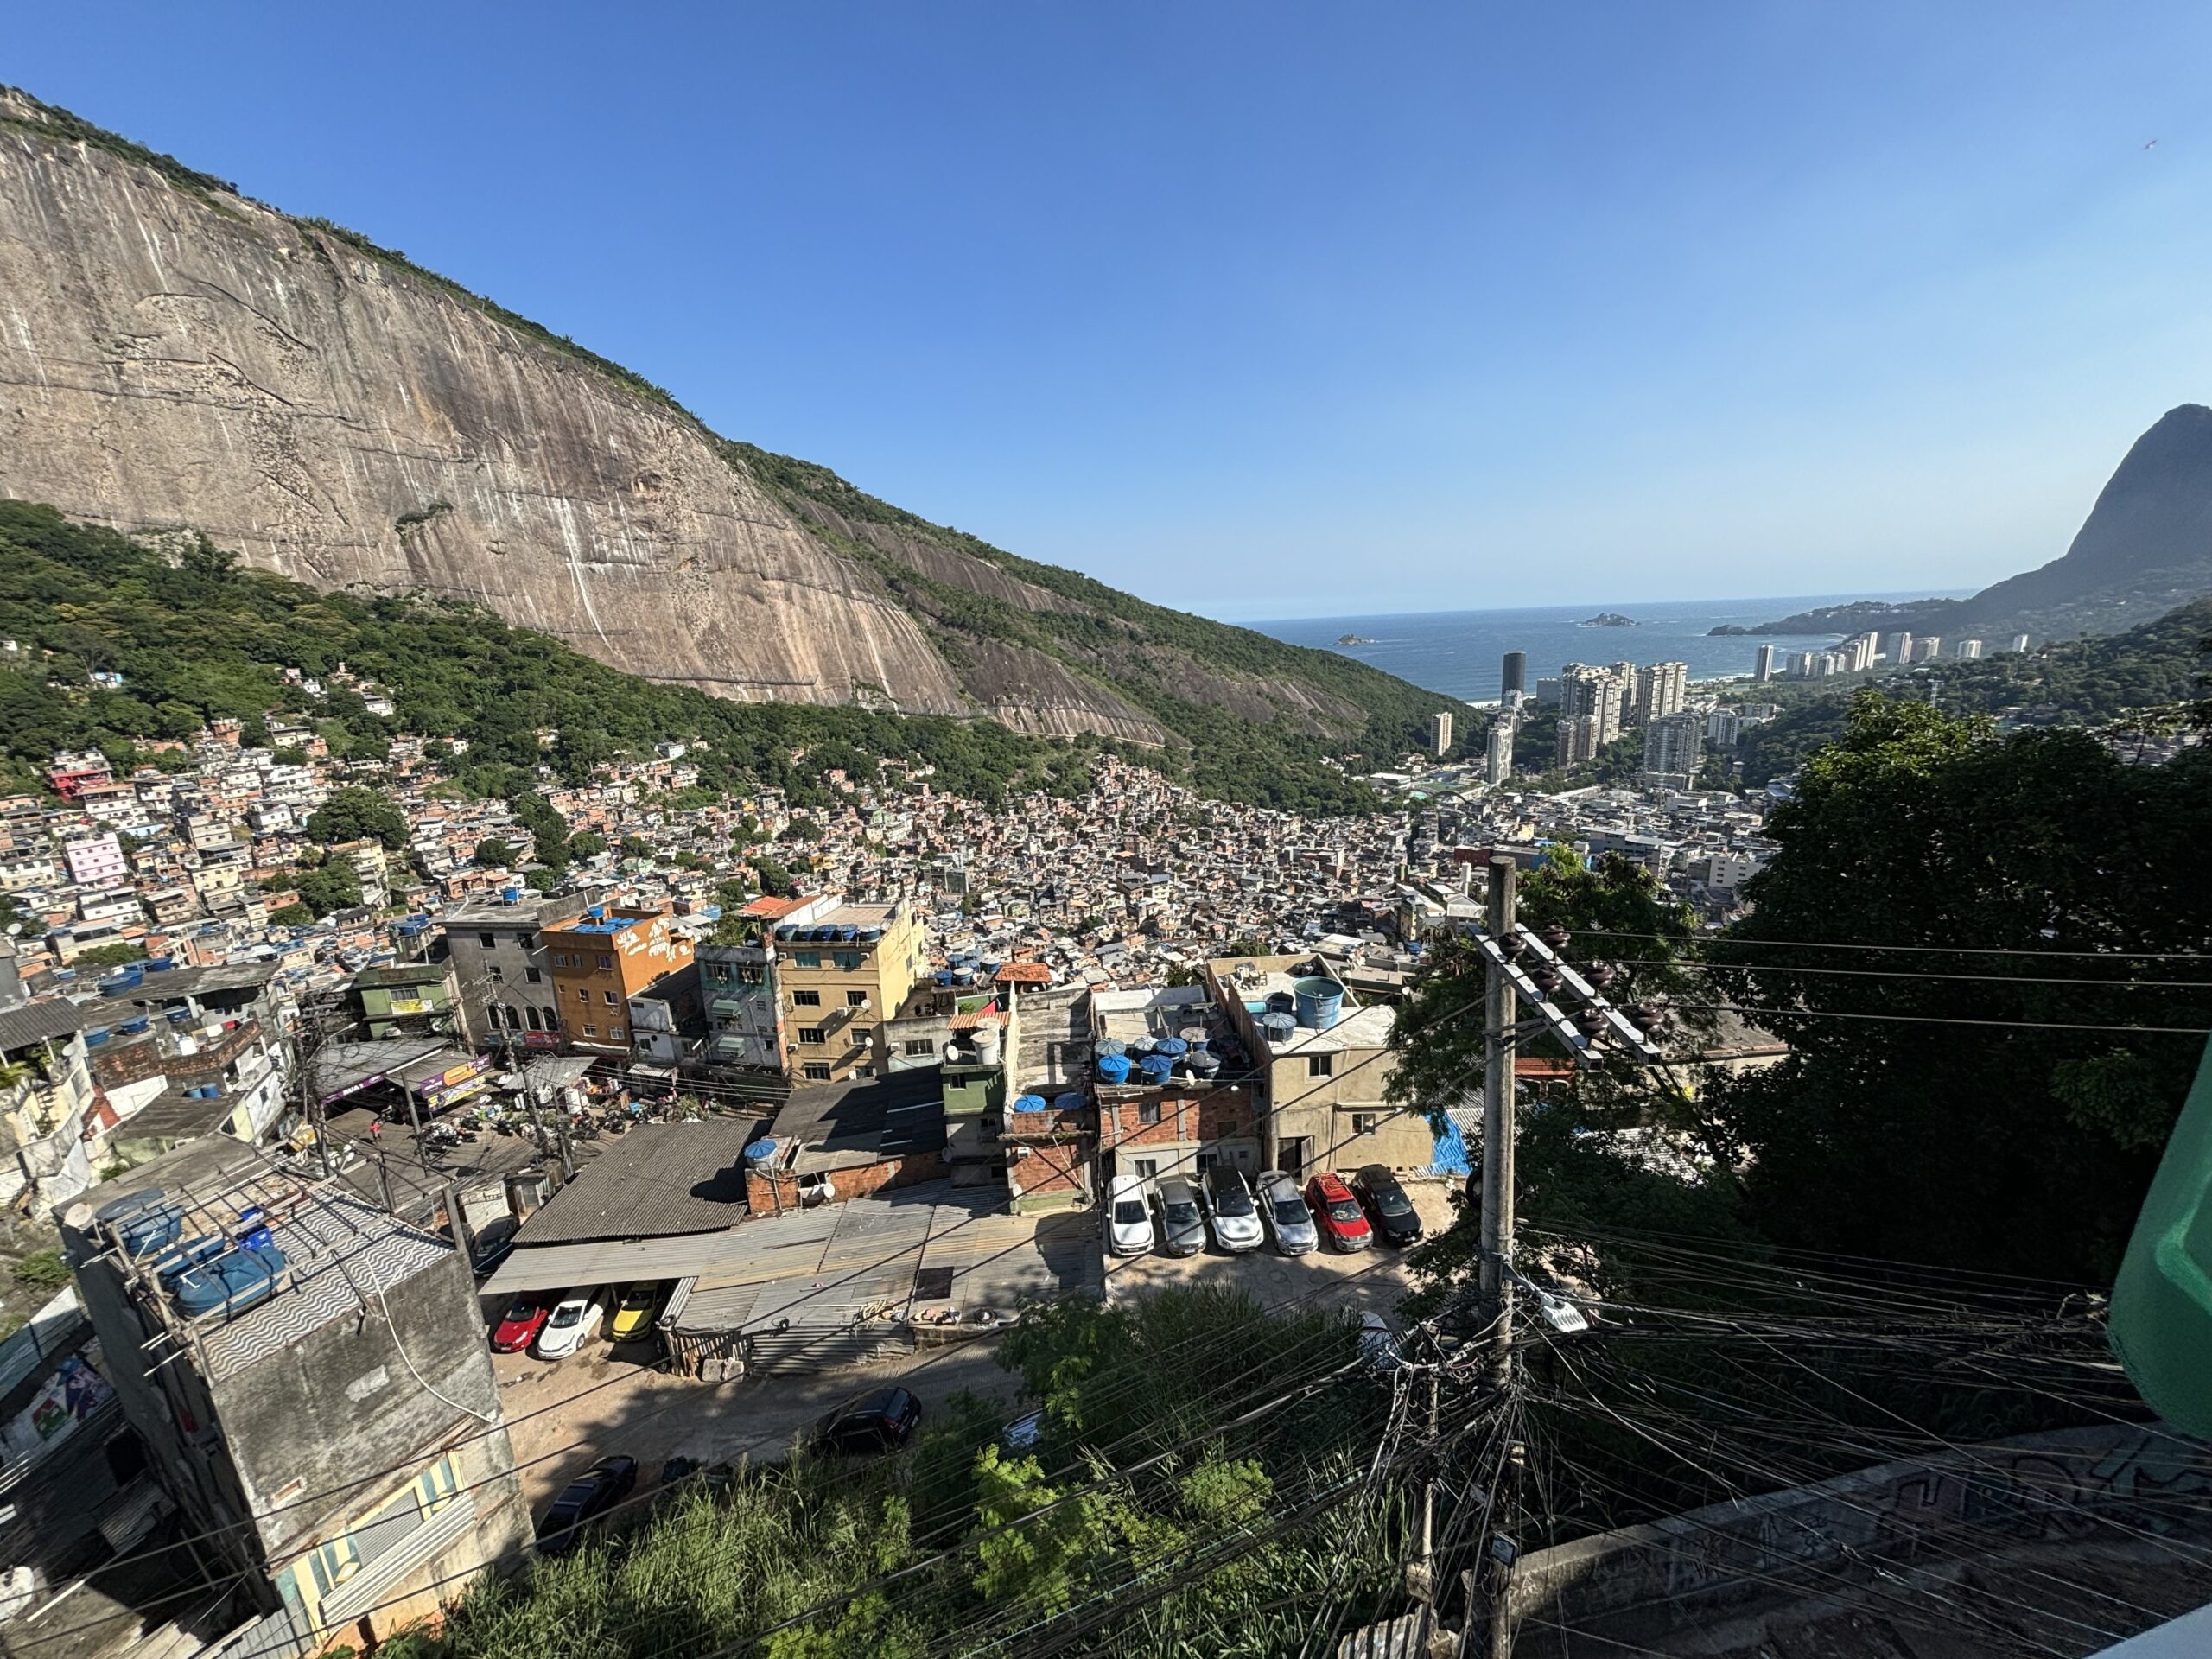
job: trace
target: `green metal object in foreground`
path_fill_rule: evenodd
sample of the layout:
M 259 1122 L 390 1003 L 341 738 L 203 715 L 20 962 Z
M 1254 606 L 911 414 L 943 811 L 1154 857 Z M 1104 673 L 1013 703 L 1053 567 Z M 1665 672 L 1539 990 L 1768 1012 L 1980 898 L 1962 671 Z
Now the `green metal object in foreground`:
M 2115 1285 L 2111 1312 L 2110 1339 L 2136 1389 L 2164 1419 L 2191 1434 L 2212 1440 L 2212 1045 L 2208 1050 L 2145 1202 Z

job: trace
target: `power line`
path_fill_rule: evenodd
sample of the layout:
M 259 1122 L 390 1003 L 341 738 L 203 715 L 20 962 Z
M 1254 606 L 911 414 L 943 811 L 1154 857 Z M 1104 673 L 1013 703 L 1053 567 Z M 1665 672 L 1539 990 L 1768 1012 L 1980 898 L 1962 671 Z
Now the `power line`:
M 1674 947 L 1719 944 L 1729 948 L 1748 946 L 1772 949 L 1792 949 L 2065 959 L 2079 958 L 2113 961 L 2171 961 L 2212 963 L 2212 957 L 2200 951 L 2157 952 L 2118 949 L 2107 950 L 2075 950 L 2030 948 L 1967 947 L 1920 944 L 1882 944 L 1837 940 L 1783 940 L 1736 934 L 1679 935 L 1579 928 L 1572 930 L 1576 938 L 1612 938 L 1663 944 Z
M 1826 1018 L 1852 1020 L 2002 1028 L 2008 1030 L 2043 1030 L 2202 1036 L 2212 1035 L 2212 1027 L 2175 1027 L 2133 1024 L 2107 1024 L 1872 1013 L 1799 1007 L 1752 1008 L 1731 1003 L 1704 1003 L 1670 1001 L 1669 1006 L 1680 1010 L 1732 1013 L 1748 1019 L 1781 1020 L 1806 1017 Z

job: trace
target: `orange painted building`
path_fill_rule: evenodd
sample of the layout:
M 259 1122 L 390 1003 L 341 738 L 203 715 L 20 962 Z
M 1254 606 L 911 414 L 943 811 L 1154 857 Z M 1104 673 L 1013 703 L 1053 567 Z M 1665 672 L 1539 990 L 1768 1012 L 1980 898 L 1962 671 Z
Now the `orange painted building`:
M 631 1046 L 627 1009 L 630 998 L 672 973 L 690 968 L 695 952 L 691 937 L 675 929 L 672 918 L 663 912 L 594 906 L 569 923 L 543 929 L 540 936 L 555 988 L 563 1027 L 571 1048 L 584 1052 L 628 1054 Z

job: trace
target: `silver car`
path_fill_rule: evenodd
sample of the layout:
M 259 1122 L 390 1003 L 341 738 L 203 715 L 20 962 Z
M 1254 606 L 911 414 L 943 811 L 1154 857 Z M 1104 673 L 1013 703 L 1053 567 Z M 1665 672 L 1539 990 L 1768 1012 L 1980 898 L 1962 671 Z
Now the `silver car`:
M 1243 1253 L 1257 1249 L 1264 1241 L 1263 1230 L 1250 1190 L 1242 1174 L 1234 1169 L 1217 1165 L 1205 1172 L 1203 1180 L 1207 1211 L 1217 1243 L 1226 1252 Z
M 1165 1253 L 1172 1256 L 1187 1256 L 1203 1252 L 1206 1243 L 1206 1231 L 1197 1195 L 1186 1180 L 1172 1176 L 1158 1182 L 1153 1196 L 1159 1220 L 1159 1230 Z
M 1281 1171 L 1268 1171 L 1258 1177 L 1259 1206 L 1265 1213 L 1278 1250 L 1288 1257 L 1316 1251 L 1319 1243 L 1318 1230 L 1296 1180 Z

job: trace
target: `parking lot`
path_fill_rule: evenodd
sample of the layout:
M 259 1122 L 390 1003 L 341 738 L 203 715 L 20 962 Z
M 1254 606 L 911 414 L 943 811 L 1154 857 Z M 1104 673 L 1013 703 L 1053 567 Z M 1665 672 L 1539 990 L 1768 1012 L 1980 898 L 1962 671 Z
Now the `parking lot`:
M 651 1489 L 667 1459 L 775 1460 L 822 1413 L 894 1381 L 912 1388 L 931 1408 L 963 1389 L 1003 1402 L 1014 1416 L 1017 1381 L 996 1364 L 990 1339 L 890 1355 L 874 1363 L 801 1376 L 767 1376 L 717 1383 L 669 1374 L 649 1340 L 613 1344 L 598 1337 L 574 1357 L 549 1363 L 528 1353 L 492 1356 L 524 1493 L 533 1512 L 541 1511 L 566 1481 L 599 1456 L 622 1452 L 639 1459 L 641 1489 Z M 1277 1254 L 1271 1242 L 1258 1250 L 1233 1255 L 1211 1246 L 1195 1256 L 1103 1256 L 1103 1281 L 1108 1300 L 1143 1296 L 1175 1285 L 1219 1284 L 1242 1287 L 1268 1306 L 1320 1305 L 1389 1313 L 1410 1286 L 1405 1251 L 1379 1244 L 1350 1254 L 1326 1248 L 1294 1258 Z M 1408 1180 L 1404 1183 L 1430 1236 L 1452 1224 L 1453 1182 Z M 1094 1210 L 1049 1218 L 1056 1233 L 1089 1232 L 1088 1250 L 1103 1254 L 1103 1229 Z M 992 1217 L 999 1229 L 1029 1232 L 1036 1223 Z M 1099 1281 L 1063 1268 L 1063 1280 L 1090 1290 Z
M 1388 1313 L 1411 1286 L 1403 1251 L 1378 1243 L 1364 1249 L 1345 1254 L 1326 1246 L 1298 1257 L 1287 1257 L 1275 1251 L 1271 1239 L 1256 1250 L 1232 1255 L 1210 1242 L 1203 1253 L 1178 1259 L 1155 1250 L 1142 1256 L 1105 1256 L 1105 1281 L 1109 1300 L 1142 1295 L 1177 1285 L 1221 1284 L 1243 1288 L 1268 1306 L 1310 1301 Z M 1402 1183 L 1422 1220 L 1426 1236 L 1448 1229 L 1456 1217 L 1451 1197 L 1457 1183 L 1408 1179 Z

